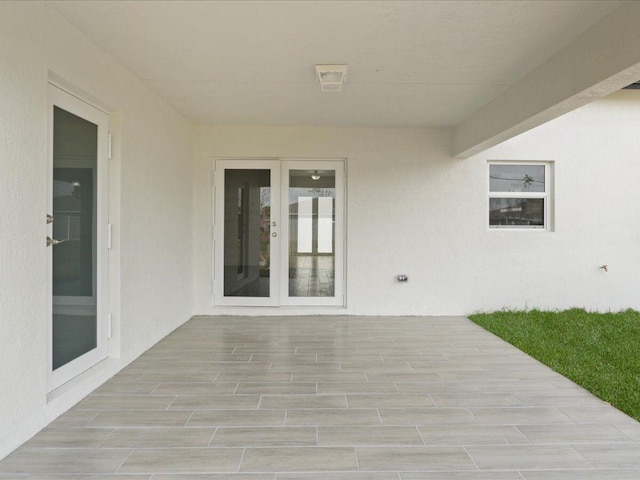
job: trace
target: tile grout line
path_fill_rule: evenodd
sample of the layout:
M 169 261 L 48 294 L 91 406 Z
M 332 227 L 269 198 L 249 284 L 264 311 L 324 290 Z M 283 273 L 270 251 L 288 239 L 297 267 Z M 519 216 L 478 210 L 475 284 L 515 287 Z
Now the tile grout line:
M 462 448 L 469 458 L 475 467 L 477 471 L 481 471 L 476 462 L 468 451 L 466 446 L 462 446 Z
M 216 426 L 214 429 L 214 431 L 211 436 L 207 445 L 207 448 L 212 448 L 212 443 L 216 434 L 218 431 L 219 427 Z
M 185 423 L 182 428 L 186 428 L 194 415 L 196 411 L 197 410 L 192 410 L 191 415 L 190 413 L 189 417 Z
M 178 397 L 178 395 L 174 395 L 172 400 L 171 401 L 164 410 L 165 411 L 172 411 L 171 407 L 176 401 Z
M 425 440 L 423 435 L 422 434 L 418 425 L 413 426 L 415 427 L 418 434 L 422 441 L 424 446 L 426 447 L 428 446 L 426 441 Z
M 132 448 L 129 452 L 129 453 L 126 457 L 120 464 L 113 473 L 116 474 L 119 472 L 119 471 L 129 459 L 133 454 L 136 449 L 134 448 Z
M 112 437 L 116 430 L 114 427 L 106 438 L 96 447 L 99 449 L 101 449 L 103 445 L 107 442 L 108 439 Z
M 244 447 L 243 450 L 240 460 L 239 465 L 238 463 L 237 472 L 235 473 L 240 473 L 242 466 L 242 464 L 244 460 L 247 447 Z

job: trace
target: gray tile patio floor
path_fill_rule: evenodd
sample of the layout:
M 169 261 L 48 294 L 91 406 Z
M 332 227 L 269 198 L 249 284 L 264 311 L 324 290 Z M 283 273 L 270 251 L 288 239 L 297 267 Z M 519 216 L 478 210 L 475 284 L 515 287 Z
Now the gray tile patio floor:
M 339 479 L 362 480 L 606 480 L 640 479 L 640 424 L 462 317 L 301 317 L 295 318 L 195 317 L 139 358 L 135 362 L 0 463 L 0 478 L 50 478 L 128 480 L 225 479 L 248 480 Z

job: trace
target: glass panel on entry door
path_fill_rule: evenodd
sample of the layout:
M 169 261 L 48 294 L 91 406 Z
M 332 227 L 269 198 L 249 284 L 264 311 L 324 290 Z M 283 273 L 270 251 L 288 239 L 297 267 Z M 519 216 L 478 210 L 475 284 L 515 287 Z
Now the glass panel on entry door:
M 53 245 L 52 274 L 53 306 L 52 330 L 53 336 L 53 371 L 97 347 L 96 261 L 95 185 L 96 181 L 98 126 L 61 108 L 54 107 L 53 156 L 53 236 L 57 243 Z
M 270 297 L 270 283 L 271 257 L 270 253 L 271 201 L 271 175 L 269 169 L 226 169 L 224 185 L 224 296 L 247 297 Z
M 333 297 L 335 293 L 335 199 L 336 195 L 335 170 L 289 170 L 288 214 L 289 220 L 288 269 L 289 281 L 289 297 Z

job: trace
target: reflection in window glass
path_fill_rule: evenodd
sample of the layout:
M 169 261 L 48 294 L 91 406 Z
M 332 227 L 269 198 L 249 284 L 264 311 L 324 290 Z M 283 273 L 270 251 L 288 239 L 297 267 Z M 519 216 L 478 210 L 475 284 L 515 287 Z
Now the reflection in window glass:
M 540 228 L 544 227 L 544 198 L 490 198 L 490 204 L 489 219 L 491 227 L 517 227 Z
M 289 180 L 289 274 L 289 297 L 334 297 L 335 257 L 335 172 L 328 170 L 313 171 L 307 170 L 291 170 Z
M 266 169 L 226 169 L 224 188 L 225 193 L 224 216 L 225 227 L 224 234 L 224 295 L 236 297 L 270 297 L 270 214 L 271 202 L 270 171 Z
M 490 192 L 545 192 L 545 165 L 510 165 L 494 164 L 490 166 Z
M 54 107 L 53 120 L 53 222 L 52 229 L 53 237 L 60 242 L 52 247 L 52 291 L 53 295 L 52 341 L 53 371 L 63 366 L 97 347 L 96 251 L 97 245 L 97 225 L 96 221 L 97 203 L 96 193 L 98 137 L 98 126 L 59 107 Z

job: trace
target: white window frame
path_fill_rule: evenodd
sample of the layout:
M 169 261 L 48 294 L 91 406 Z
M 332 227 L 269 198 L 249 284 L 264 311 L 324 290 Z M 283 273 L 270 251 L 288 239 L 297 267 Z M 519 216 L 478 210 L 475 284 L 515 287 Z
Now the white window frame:
M 553 202 L 552 193 L 553 189 L 552 180 L 553 161 L 529 161 L 507 160 L 492 160 L 487 163 L 486 179 L 487 183 L 486 217 L 487 227 L 490 231 L 508 231 L 547 232 L 552 231 L 552 200 Z M 543 227 L 523 225 L 521 226 L 494 226 L 490 225 L 490 204 L 492 198 L 513 198 L 544 199 Z M 520 166 L 527 165 L 544 166 L 545 192 L 491 192 L 490 187 L 491 165 L 507 165 Z

